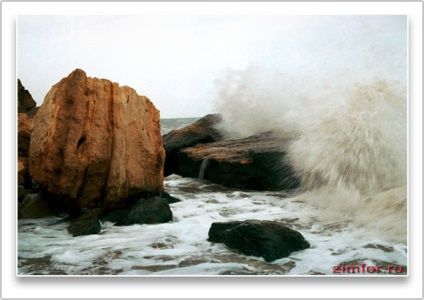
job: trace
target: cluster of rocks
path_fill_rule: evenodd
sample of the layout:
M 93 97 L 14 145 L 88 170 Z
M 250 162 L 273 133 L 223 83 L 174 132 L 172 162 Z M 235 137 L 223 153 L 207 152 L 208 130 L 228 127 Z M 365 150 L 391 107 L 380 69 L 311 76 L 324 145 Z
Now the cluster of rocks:
M 259 135 L 254 135 L 243 139 L 231 140 L 224 140 L 216 128 L 221 119 L 219 115 L 208 115 L 186 128 L 175 130 L 163 136 L 163 141 L 166 152 L 165 169 L 165 176 L 174 173 L 189 177 L 206 179 L 224 186 L 233 188 L 255 190 L 288 190 L 298 188 L 299 180 L 295 175 L 291 166 L 285 161 L 289 140 L 280 138 L 271 132 L 265 132 Z
M 147 97 L 138 95 L 134 89 L 103 79 L 87 77 L 84 71 L 77 69 L 53 86 L 46 96 L 42 105 L 38 108 L 28 91 L 18 82 L 18 218 L 38 218 L 66 213 L 69 223 L 68 232 L 74 236 L 100 233 L 102 222 L 111 222 L 118 226 L 162 223 L 172 221 L 172 213 L 169 204 L 179 201 L 164 191 L 163 182 L 165 176 L 175 173 L 184 176 L 204 178 L 228 187 L 258 190 L 279 190 L 296 188 L 299 183 L 289 164 L 284 163 L 288 141 L 277 138 L 270 132 L 238 140 L 226 140 L 215 127 L 221 120 L 220 115 L 208 115 L 191 125 L 161 136 L 159 112 Z M 246 221 L 248 222 L 213 223 L 209 233 L 209 241 L 222 242 L 244 254 L 261 256 L 268 261 L 287 256 L 291 252 L 310 247 L 301 234 L 276 222 L 264 221 Z

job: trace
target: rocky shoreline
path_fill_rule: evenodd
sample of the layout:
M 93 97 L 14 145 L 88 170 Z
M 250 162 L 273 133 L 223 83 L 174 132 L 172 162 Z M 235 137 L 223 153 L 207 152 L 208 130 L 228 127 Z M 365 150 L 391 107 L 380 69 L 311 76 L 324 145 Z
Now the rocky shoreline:
M 226 140 L 216 127 L 221 119 L 219 115 L 208 115 L 191 125 L 161 136 L 159 112 L 147 97 L 138 95 L 132 88 L 119 85 L 108 80 L 87 77 L 84 71 L 77 69 L 54 85 L 39 109 L 29 93 L 18 79 L 18 189 L 18 218 L 28 219 L 59 215 L 63 215 L 65 221 L 69 222 L 68 231 L 72 236 L 95 234 L 101 231 L 101 222 L 111 222 L 118 226 L 164 223 L 172 221 L 173 217 L 170 204 L 180 201 L 164 191 L 163 183 L 164 177 L 172 174 L 205 179 L 218 184 L 243 190 L 278 191 L 295 189 L 300 185 L 290 165 L 284 159 L 289 141 L 279 139 L 269 132 L 239 140 Z M 233 228 L 226 228 L 219 236 L 234 234 L 243 240 L 257 239 L 254 244 L 266 243 L 257 249 L 248 244 L 238 247 L 229 246 L 249 255 L 261 256 L 270 261 L 287 256 L 292 252 L 310 247 L 301 234 L 272 221 L 263 222 L 255 221 L 236 228 L 244 228 L 243 234 Z M 227 243 L 215 235 L 209 236 L 210 241 Z M 271 235 L 273 239 L 257 235 L 258 230 Z M 274 251 L 286 244 L 291 251 Z M 288 231 L 295 232 L 287 239 Z M 217 225 L 211 224 L 212 233 Z M 293 248 L 290 244 L 301 245 Z

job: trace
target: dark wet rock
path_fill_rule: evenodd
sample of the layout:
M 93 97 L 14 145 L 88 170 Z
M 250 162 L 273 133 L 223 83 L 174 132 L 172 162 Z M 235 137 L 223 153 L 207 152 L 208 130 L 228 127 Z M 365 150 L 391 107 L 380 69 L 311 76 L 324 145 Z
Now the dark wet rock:
M 17 172 L 18 170 L 18 185 L 23 185 L 26 189 L 30 190 L 34 189 L 34 187 L 32 179 L 29 174 L 28 169 L 28 159 L 25 157 L 18 157 Z
M 172 196 L 168 193 L 164 191 L 161 196 L 161 198 L 166 200 L 169 204 L 174 203 L 181 202 L 181 200 L 177 198 Z
M 18 97 L 18 113 L 24 113 L 28 115 L 28 117 L 32 118 L 35 114 L 37 111 L 36 103 L 32 97 L 28 90 L 27 91 L 18 78 L 18 89 L 17 93 Z
M 79 236 L 86 235 L 95 234 L 99 233 L 101 229 L 100 219 L 101 209 L 93 209 L 84 213 L 78 217 L 73 220 L 68 228 L 68 232 L 74 236 L 74 237 Z
M 122 209 L 113 211 L 107 214 L 102 220 L 104 222 L 108 221 L 113 223 L 117 226 L 125 226 L 135 224 L 151 224 L 164 223 L 168 222 L 172 220 L 172 212 L 170 208 L 167 200 L 162 198 L 156 197 L 146 199 L 142 199 L 137 202 L 133 205 L 126 209 Z
M 18 144 L 18 156 L 21 157 L 28 157 L 31 136 L 33 129 L 33 120 L 29 118 L 26 114 L 21 113 L 19 114 L 18 115 L 18 132 L 17 136 Z
M 222 185 L 233 188 L 259 190 L 288 190 L 298 188 L 300 181 L 294 176 L 294 172 L 291 166 L 285 162 L 285 157 L 290 140 L 284 139 L 275 138 L 270 131 L 265 133 L 238 140 L 228 140 L 198 145 L 193 147 L 182 149 L 178 154 L 178 173 L 179 175 L 197 178 L 201 177 Z
M 309 248 L 310 244 L 305 240 L 302 234 L 278 222 L 270 221 L 264 221 L 250 220 L 248 221 L 237 221 L 222 223 L 213 223 L 209 231 L 209 241 L 223 243 L 231 248 L 239 250 L 243 254 L 263 257 L 268 262 L 289 256 L 293 252 Z
M 178 171 L 178 152 L 182 149 L 200 144 L 218 141 L 222 139 L 222 134 L 214 127 L 222 120 L 220 115 L 216 114 L 209 114 L 189 126 L 176 130 L 171 131 L 163 136 L 163 143 L 166 153 L 164 172 L 164 176 L 167 176 Z
M 17 192 L 18 196 L 18 200 L 21 201 L 23 200 L 26 194 L 26 193 L 25 189 L 23 185 L 18 185 Z
M 22 219 L 43 218 L 43 217 L 56 216 L 65 213 L 69 211 L 69 206 L 61 201 L 51 194 L 44 192 L 39 193 L 31 195 L 27 194 L 19 205 L 18 208 L 18 218 Z

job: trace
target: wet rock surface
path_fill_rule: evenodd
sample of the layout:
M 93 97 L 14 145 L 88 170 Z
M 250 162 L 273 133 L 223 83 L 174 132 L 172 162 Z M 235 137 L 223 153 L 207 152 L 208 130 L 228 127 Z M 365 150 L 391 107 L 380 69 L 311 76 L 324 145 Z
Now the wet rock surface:
M 207 179 L 215 183 L 234 188 L 258 190 L 288 190 L 297 188 L 299 185 L 299 181 L 294 175 L 293 169 L 285 160 L 286 150 L 290 141 L 274 137 L 271 132 L 265 133 L 238 140 L 229 140 L 211 143 L 203 144 L 180 150 L 178 154 L 179 165 L 177 174 L 190 177 Z
M 164 170 L 164 175 L 167 176 L 173 173 L 177 173 L 179 168 L 178 153 L 181 149 L 194 146 L 198 144 L 213 142 L 221 140 L 222 136 L 218 130 L 214 127 L 221 121 L 221 116 L 217 114 L 209 114 L 189 126 L 176 130 L 171 131 L 163 136 L 163 142 L 166 153 L 166 156 Z
M 113 223 L 117 226 L 125 226 L 135 224 L 153 224 L 164 223 L 168 222 L 172 220 L 172 212 L 169 206 L 168 201 L 163 198 L 155 197 L 154 198 L 144 199 L 139 200 L 133 205 L 126 209 L 116 210 L 107 214 L 102 220 L 104 222 L 108 221 Z
M 18 156 L 27 158 L 29 152 L 31 135 L 33 130 L 33 120 L 29 118 L 28 114 L 23 113 L 19 113 L 18 116 L 18 133 L 17 137 L 18 145 Z
M 209 233 L 209 241 L 223 243 L 233 249 L 237 249 L 243 254 L 263 257 L 268 262 L 281 258 L 289 256 L 293 252 L 309 248 L 310 244 L 305 240 L 301 233 L 297 232 L 278 222 L 272 221 L 264 221 L 250 220 L 248 221 L 239 221 L 216 223 L 212 223 Z
M 101 210 L 97 209 L 94 209 L 84 213 L 78 217 L 71 221 L 71 223 L 68 228 L 68 232 L 74 236 L 80 236 L 85 235 L 96 234 L 100 232 L 101 230 L 100 218 Z

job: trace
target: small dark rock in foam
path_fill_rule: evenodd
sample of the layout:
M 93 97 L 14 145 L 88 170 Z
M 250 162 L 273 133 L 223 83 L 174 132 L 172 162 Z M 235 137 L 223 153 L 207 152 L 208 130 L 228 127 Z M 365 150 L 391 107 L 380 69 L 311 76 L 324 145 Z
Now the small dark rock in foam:
M 268 262 L 289 256 L 293 252 L 309 248 L 310 244 L 305 240 L 302 234 L 289 228 L 281 223 L 273 221 L 267 221 L 249 220 L 247 221 L 237 221 L 222 223 L 213 223 L 209 231 L 209 241 L 223 243 L 229 247 L 237 250 L 246 255 L 258 256 L 262 257 Z
M 218 130 L 214 128 L 221 120 L 221 116 L 217 114 L 209 114 L 189 126 L 176 130 L 171 131 L 163 136 L 163 143 L 166 153 L 164 169 L 164 177 L 178 172 L 178 153 L 181 149 L 194 146 L 198 144 L 213 142 L 221 140 L 222 136 Z
M 156 197 L 146 199 L 142 199 L 137 202 L 133 205 L 126 209 L 122 209 L 113 211 L 107 214 L 102 220 L 104 222 L 108 221 L 113 223 L 117 226 L 123 226 L 135 224 L 151 224 L 164 223 L 168 222 L 172 220 L 172 212 L 169 206 L 168 201 L 162 198 Z
M 78 217 L 72 220 L 67 232 L 71 233 L 74 237 L 77 236 L 95 234 L 99 233 L 101 229 L 100 219 L 101 209 L 93 209 L 84 213 Z

